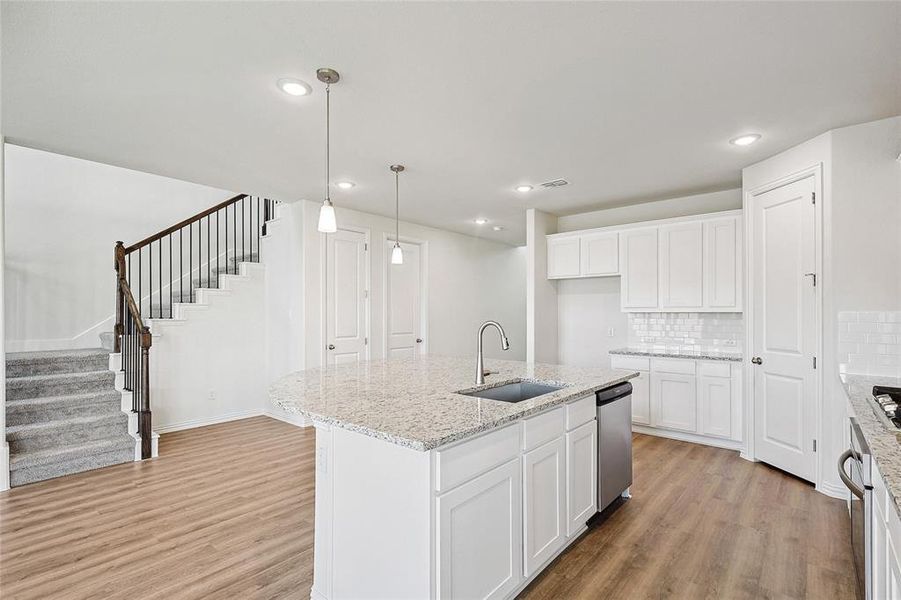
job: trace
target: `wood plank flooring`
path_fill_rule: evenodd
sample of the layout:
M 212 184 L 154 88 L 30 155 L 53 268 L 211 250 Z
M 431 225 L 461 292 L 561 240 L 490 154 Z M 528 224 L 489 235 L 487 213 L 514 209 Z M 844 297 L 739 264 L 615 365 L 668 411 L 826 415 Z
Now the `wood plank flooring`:
M 43 482 L 0 493 L 0 596 L 4 599 L 83 599 L 308 598 L 312 575 L 314 467 L 314 432 L 262 417 L 164 435 L 161 440 L 161 458 Z M 743 461 L 733 452 L 636 434 L 634 496 L 588 532 L 521 595 L 525 598 L 805 598 L 852 599 L 855 589 L 848 549 L 848 523 L 843 503 L 815 493 L 812 487 L 769 467 Z

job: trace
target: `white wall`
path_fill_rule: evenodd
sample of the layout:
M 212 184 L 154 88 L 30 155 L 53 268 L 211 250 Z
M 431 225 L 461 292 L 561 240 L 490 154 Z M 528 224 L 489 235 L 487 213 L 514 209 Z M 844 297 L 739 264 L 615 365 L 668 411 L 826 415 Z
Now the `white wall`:
M 115 295 L 115 278 L 112 258 L 115 241 L 122 240 L 128 245 L 232 196 L 231 192 L 79 159 L 7 144 L 5 148 L 6 194 L 5 318 L 7 326 L 4 333 L 8 351 L 94 347 L 99 346 L 98 333 L 112 330 Z
M 422 241 L 428 243 L 428 350 L 432 354 L 475 356 L 477 327 L 485 320 L 494 319 L 504 327 L 510 341 L 510 351 L 504 352 L 486 337 L 485 356 L 521 360 L 525 358 L 525 258 L 523 249 L 487 240 L 400 221 L 400 240 Z M 324 344 L 321 318 L 323 277 L 321 256 L 325 249 L 324 237 L 316 231 L 319 203 L 303 202 L 290 205 L 292 211 L 303 210 L 303 226 L 293 233 L 302 235 L 304 280 L 305 362 L 307 368 L 321 364 Z M 389 255 L 383 240 L 385 235 L 394 238 L 394 220 L 338 207 L 336 211 L 339 226 L 368 229 L 370 236 L 370 297 L 371 321 L 370 350 L 372 359 L 382 358 L 384 343 L 384 267 Z
M 0 492 L 9 488 L 9 450 L 6 438 L 6 381 L 4 368 L 0 374 Z M 5 264 L 5 247 L 6 243 L 5 226 L 5 192 L 4 153 L 5 143 L 2 131 L 2 125 L 0 125 L 0 264 Z M 6 365 L 5 321 L 4 314 L 5 280 L 3 270 L 0 270 L 0 364 Z M 2 124 L 2 103 L 0 103 L 0 124 Z M 2 31 L 2 18 L 0 18 L 0 31 Z
M 558 217 L 557 222 L 557 232 L 564 232 L 669 218 L 697 215 L 728 210 L 740 209 L 742 205 L 742 196 L 740 188 L 649 202 Z
M 531 362 L 540 362 L 556 364 L 559 360 L 558 351 L 558 334 L 557 281 L 547 279 L 547 244 L 546 235 L 557 232 L 557 216 L 533 209 L 528 209 L 526 213 L 527 230 L 526 261 L 526 324 L 527 346 L 526 361 Z
M 627 315 L 620 310 L 620 277 L 595 278 L 561 280 L 557 282 L 558 363 L 566 365 L 610 368 L 609 350 L 628 346 L 629 326 Z M 613 327 L 613 336 L 609 334 Z
M 267 408 L 268 373 L 266 367 L 266 279 L 265 266 L 246 264 L 241 267 L 248 276 L 223 276 L 220 290 L 198 291 L 198 303 L 181 307 L 183 320 L 157 320 L 152 322 L 153 343 L 150 354 L 151 376 L 151 406 L 154 430 L 160 432 L 169 431 L 262 414 Z

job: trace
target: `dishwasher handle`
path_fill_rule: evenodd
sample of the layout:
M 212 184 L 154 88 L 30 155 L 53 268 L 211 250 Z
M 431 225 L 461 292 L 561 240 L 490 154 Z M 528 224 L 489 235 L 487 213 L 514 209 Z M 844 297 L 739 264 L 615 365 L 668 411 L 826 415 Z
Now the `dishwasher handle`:
M 633 387 L 631 383 L 627 382 L 609 387 L 601 390 L 596 393 L 596 405 L 601 406 L 628 396 L 632 394 Z
M 862 500 L 864 496 L 864 490 L 857 486 L 848 475 L 844 467 L 848 459 L 855 458 L 856 460 L 855 452 L 851 448 L 842 453 L 838 461 L 838 473 L 841 480 L 851 492 L 853 494 Z

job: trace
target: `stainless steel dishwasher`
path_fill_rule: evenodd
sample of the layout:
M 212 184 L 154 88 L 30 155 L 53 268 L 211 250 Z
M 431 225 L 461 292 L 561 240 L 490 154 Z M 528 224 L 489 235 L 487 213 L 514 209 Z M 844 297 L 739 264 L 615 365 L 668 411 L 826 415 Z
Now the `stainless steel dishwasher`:
M 627 382 L 597 392 L 596 401 L 598 436 L 597 450 L 598 454 L 598 501 L 597 505 L 599 513 L 611 504 L 617 497 L 628 494 L 628 490 L 632 483 L 632 455 L 631 404 L 632 384 Z

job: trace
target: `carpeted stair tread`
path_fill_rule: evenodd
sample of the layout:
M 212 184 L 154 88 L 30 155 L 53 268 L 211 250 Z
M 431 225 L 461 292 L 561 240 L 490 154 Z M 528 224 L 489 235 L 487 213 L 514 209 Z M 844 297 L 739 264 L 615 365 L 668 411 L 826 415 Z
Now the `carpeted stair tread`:
M 7 353 L 6 373 L 9 378 L 51 374 L 69 373 L 104 370 L 108 367 L 109 352 L 101 348 L 11 353 Z
M 130 435 L 120 435 L 113 438 L 41 451 L 17 454 L 10 459 L 10 483 L 13 487 L 44 480 L 134 461 L 135 441 Z
M 56 420 L 63 418 L 114 413 L 121 412 L 121 393 L 114 389 L 110 390 L 59 396 L 50 396 L 13 400 L 7 401 L 7 425 L 9 426 Z
M 109 424 L 127 423 L 128 416 L 120 410 L 115 413 L 104 415 L 90 415 L 17 425 L 7 426 L 6 431 L 8 441 L 19 439 L 35 435 L 41 435 L 58 430 Z
M 119 450 L 128 450 L 133 457 L 135 446 L 135 439 L 126 433 L 117 436 L 78 444 L 33 451 L 17 454 L 10 457 L 10 470 L 18 469 L 64 461 L 83 456 L 87 456 L 94 453 L 100 453 Z
M 128 416 L 120 411 L 115 413 L 62 418 L 64 419 L 8 426 L 6 436 L 11 454 L 24 453 L 58 447 L 81 444 L 91 441 L 109 438 L 128 431 Z
M 7 378 L 7 400 L 14 400 L 47 396 L 70 395 L 113 389 L 115 378 L 114 373 L 108 370 L 103 370 L 68 373 L 57 373 Z

